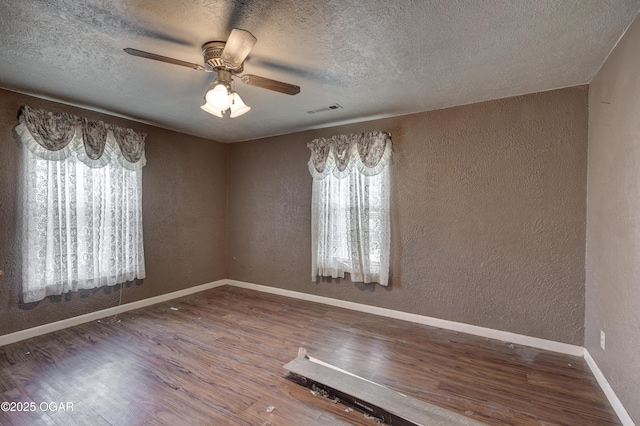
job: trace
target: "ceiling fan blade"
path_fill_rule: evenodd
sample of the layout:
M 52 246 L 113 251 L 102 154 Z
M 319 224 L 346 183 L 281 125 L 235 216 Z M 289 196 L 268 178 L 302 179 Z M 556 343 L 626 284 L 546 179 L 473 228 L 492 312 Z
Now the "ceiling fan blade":
M 299 86 L 286 83 L 254 75 L 247 74 L 240 77 L 243 83 L 254 86 L 290 95 L 295 95 L 301 92 Z
M 233 29 L 226 43 L 220 58 L 226 66 L 236 70 L 240 68 L 257 40 L 251 33 L 245 30 L 237 29 Z
M 122 49 L 127 53 L 131 55 L 163 62 L 186 67 L 201 71 L 209 71 L 201 65 L 159 55 L 130 48 Z

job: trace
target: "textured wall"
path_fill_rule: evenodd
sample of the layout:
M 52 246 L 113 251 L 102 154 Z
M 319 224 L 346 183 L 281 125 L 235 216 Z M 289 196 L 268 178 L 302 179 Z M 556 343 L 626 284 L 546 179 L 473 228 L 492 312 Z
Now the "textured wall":
M 16 227 L 17 192 L 19 151 L 12 133 L 16 125 L 20 107 L 25 104 L 57 111 L 66 111 L 92 119 L 99 119 L 148 133 L 146 148 L 147 165 L 143 172 L 143 217 L 145 252 L 147 277 L 142 285 L 124 286 L 123 303 L 130 302 L 225 278 L 226 274 L 225 244 L 226 238 L 226 145 L 109 116 L 6 91 L 0 89 L 0 268 L 6 272 L 0 280 L 0 335 L 118 305 L 119 293 L 109 286 L 92 292 L 72 293 L 68 297 L 48 298 L 36 304 L 20 306 L 18 302 L 21 290 L 20 273 L 20 242 Z
M 579 345 L 583 344 L 584 300 L 584 254 L 586 207 L 587 121 L 587 86 L 566 89 L 381 120 L 232 144 L 229 153 L 228 265 L 230 278 L 461 322 Z M 312 281 L 310 275 L 310 215 L 311 181 L 306 164 L 310 155 L 305 143 L 316 137 L 376 130 L 391 131 L 395 149 L 392 170 L 392 279 L 389 288 L 348 282 Z
M 637 72 L 640 67 L 640 21 L 636 20 L 614 50 L 590 86 L 588 192 L 587 227 L 585 345 L 635 422 L 640 425 L 640 187 L 640 77 Z M 606 332 L 606 351 L 599 348 L 600 330 Z

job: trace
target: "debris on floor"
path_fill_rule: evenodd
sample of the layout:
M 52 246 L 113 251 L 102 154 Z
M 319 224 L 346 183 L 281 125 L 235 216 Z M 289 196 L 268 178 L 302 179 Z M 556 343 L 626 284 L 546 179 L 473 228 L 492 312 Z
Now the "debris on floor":
M 311 388 L 314 395 L 314 396 L 318 394 L 326 398 L 330 398 L 331 396 L 331 394 L 326 390 L 322 388 L 317 386 L 314 383 Z
M 267 414 L 268 413 L 270 413 L 274 411 L 275 410 L 275 406 L 272 405 L 270 406 L 266 409 Z
M 180 310 L 178 309 L 180 308 L 172 307 L 169 309 L 176 311 Z
M 115 320 L 116 317 L 114 316 L 115 317 L 110 320 L 107 320 L 103 322 L 101 320 L 97 320 L 98 323 L 104 324 L 108 324 L 110 325 L 114 324 L 118 324 L 122 321 L 120 320 Z M 117 314 L 116 315 L 117 317 Z
M 378 423 L 378 424 L 382 424 L 382 420 L 379 418 L 375 416 L 367 414 L 368 413 L 363 413 L 364 417 L 364 419 L 368 420 L 372 420 Z

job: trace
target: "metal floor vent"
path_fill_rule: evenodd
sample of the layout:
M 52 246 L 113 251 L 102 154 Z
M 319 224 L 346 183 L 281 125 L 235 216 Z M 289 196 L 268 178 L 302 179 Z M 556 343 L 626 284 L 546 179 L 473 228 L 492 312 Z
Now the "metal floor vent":
M 308 110 L 307 109 L 306 114 L 314 114 L 322 112 L 334 110 L 343 108 L 342 106 L 336 103 L 328 106 L 322 107 L 312 110 Z

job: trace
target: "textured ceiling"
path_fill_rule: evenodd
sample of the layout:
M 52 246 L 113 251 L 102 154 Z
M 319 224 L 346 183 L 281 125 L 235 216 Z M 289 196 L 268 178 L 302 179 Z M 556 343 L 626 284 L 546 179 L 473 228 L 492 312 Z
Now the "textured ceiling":
M 224 142 L 245 140 L 356 121 L 367 120 L 588 83 L 640 9 L 640 0 L 425 0 L 421 1 L 357 0 L 328 0 L 306 1 L 279 0 L 0 0 L 0 87 L 85 107 Z M 216 75 L 127 55 L 122 49 L 128 47 L 202 64 L 201 45 L 210 40 L 225 40 L 234 26 L 252 32 L 258 40 L 245 64 L 245 72 L 300 85 L 301 94 L 290 96 L 244 85 L 237 79 L 236 90 L 253 110 L 241 117 L 220 119 L 199 110 L 207 85 Z M 305 112 L 336 103 L 344 108 L 310 115 Z

